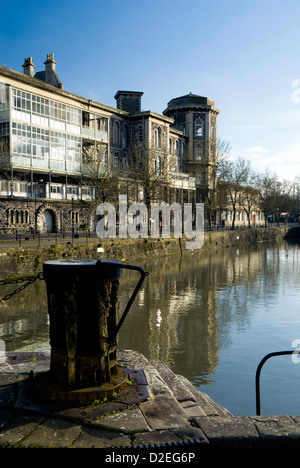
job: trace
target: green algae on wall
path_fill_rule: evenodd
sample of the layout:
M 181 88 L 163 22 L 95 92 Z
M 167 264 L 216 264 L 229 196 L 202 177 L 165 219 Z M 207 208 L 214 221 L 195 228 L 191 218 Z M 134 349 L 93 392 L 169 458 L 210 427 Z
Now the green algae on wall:
M 19 266 L 30 267 L 35 271 L 41 270 L 44 261 L 62 258 L 103 258 L 119 260 L 125 262 L 139 261 L 139 259 L 155 257 L 159 256 L 193 254 L 201 255 L 210 252 L 215 252 L 221 249 L 241 245 L 254 244 L 258 242 L 272 241 L 280 240 L 289 235 L 290 227 L 273 227 L 271 228 L 255 228 L 244 230 L 213 231 L 205 233 L 203 246 L 200 249 L 192 251 L 185 248 L 185 239 L 170 238 L 170 239 L 155 238 L 143 239 L 114 239 L 100 240 L 97 242 L 81 242 L 62 244 L 33 246 L 29 247 L 4 248 L 0 249 L 0 265 L 7 265 L 11 262 L 17 262 Z

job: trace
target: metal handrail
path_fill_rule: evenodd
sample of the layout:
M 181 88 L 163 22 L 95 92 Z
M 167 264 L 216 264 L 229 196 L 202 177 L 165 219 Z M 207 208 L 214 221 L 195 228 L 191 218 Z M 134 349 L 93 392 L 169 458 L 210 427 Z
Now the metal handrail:
M 140 274 L 140 278 L 126 306 L 117 325 L 116 326 L 112 336 L 109 339 L 108 350 L 110 350 L 124 321 L 135 298 L 140 289 L 145 278 L 149 273 L 144 271 L 142 267 L 132 265 L 124 264 L 120 262 L 113 262 L 98 260 L 96 265 L 103 266 L 108 264 L 110 268 L 134 270 L 138 271 Z
M 260 402 L 260 375 L 262 367 L 267 360 L 272 357 L 277 356 L 283 355 L 300 354 L 300 349 L 299 351 L 295 350 L 291 351 L 283 351 L 273 352 L 266 355 L 260 362 L 257 368 L 256 373 L 255 381 L 256 393 L 256 415 L 260 415 L 260 409 L 261 411 Z

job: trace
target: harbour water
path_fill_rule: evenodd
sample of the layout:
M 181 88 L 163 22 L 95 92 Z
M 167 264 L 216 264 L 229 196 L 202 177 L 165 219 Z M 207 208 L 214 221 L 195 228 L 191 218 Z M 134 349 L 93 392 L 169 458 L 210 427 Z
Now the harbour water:
M 279 243 L 266 243 L 223 250 L 213 254 L 205 255 L 186 253 L 181 257 L 165 257 L 143 260 L 135 259 L 132 263 L 143 267 L 149 274 L 119 333 L 118 349 L 135 349 L 150 359 L 159 359 L 165 363 L 177 374 L 184 375 L 196 387 L 210 396 L 220 405 L 225 407 L 236 416 L 255 414 L 255 372 L 260 361 L 266 354 L 276 351 L 300 349 L 300 243 L 283 241 Z M 0 337 L 7 350 L 41 350 L 50 349 L 46 290 L 44 281 L 37 281 L 22 292 L 14 296 L 0 307 Z M 261 373 L 261 414 L 300 414 L 300 366 L 297 355 L 272 358 L 266 363 Z M 121 313 L 138 279 L 137 272 L 124 271 L 120 284 L 119 299 L 119 309 Z M 1 287 L 0 296 L 15 289 L 15 285 Z M 17 272 L 3 270 L 0 277 Z

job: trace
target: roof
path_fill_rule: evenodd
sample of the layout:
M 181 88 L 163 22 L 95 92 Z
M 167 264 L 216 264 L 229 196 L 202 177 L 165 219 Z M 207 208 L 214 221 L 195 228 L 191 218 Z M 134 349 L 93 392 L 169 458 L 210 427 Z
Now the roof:
M 130 91 L 118 90 L 114 97 L 116 100 L 121 95 L 125 95 L 136 96 L 141 97 L 143 94 L 143 92 L 137 91 Z
M 170 101 L 169 101 L 167 109 L 164 112 L 178 108 L 187 107 L 208 107 L 206 106 L 214 107 L 215 105 L 214 101 L 211 100 L 206 97 L 201 96 L 194 94 L 190 92 L 189 94 L 179 97 L 175 98 Z

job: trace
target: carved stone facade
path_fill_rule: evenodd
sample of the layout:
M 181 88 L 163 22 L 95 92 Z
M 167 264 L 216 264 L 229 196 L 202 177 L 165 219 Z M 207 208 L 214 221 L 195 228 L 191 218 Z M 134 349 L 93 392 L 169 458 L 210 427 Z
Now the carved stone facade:
M 61 231 L 76 228 L 95 229 L 95 213 L 91 210 L 95 192 L 94 188 L 84 182 L 84 167 L 96 159 L 103 171 L 115 167 L 126 168 L 128 157 L 134 145 L 145 148 L 151 154 L 152 162 L 159 172 L 161 156 L 166 154 L 168 162 L 168 193 L 173 192 L 173 199 L 196 201 L 196 165 L 200 163 L 208 168 L 211 163 L 211 141 L 217 138 L 216 120 L 219 111 L 215 109 L 213 102 L 200 96 L 190 95 L 170 101 L 164 114 L 141 110 L 142 91 L 118 91 L 115 96 L 117 107 L 111 107 L 65 91 L 56 71 L 54 55 L 48 53 L 44 71 L 35 72 L 35 66 L 31 57 L 24 59 L 24 74 L 0 66 L 0 230 L 4 232 Z M 137 189 L 135 201 L 139 202 Z
M 8 234 L 26 234 L 38 232 L 69 232 L 83 230 L 94 229 L 94 224 L 92 223 L 90 206 L 86 203 L 82 205 L 74 202 L 64 202 L 58 203 L 54 200 L 41 199 L 0 197 L 0 232 Z

